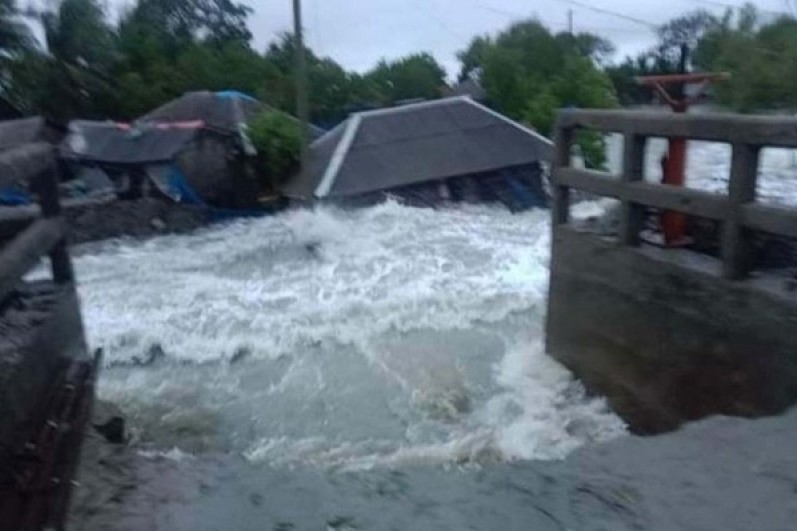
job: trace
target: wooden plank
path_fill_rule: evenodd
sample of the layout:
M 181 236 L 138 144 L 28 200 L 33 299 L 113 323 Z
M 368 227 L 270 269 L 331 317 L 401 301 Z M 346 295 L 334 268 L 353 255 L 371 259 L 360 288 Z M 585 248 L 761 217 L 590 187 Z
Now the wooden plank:
M 755 201 L 760 149 L 756 146 L 752 146 L 745 144 L 734 144 L 729 189 L 730 214 L 723 225 L 722 238 L 723 275 L 730 280 L 740 280 L 747 277 L 752 266 L 752 255 L 751 242 L 742 224 L 741 213 L 742 207 Z
M 609 197 L 645 206 L 674 211 L 716 220 L 725 220 L 730 207 L 727 197 L 702 191 L 643 182 L 627 182 L 610 178 L 603 172 L 570 168 L 556 169 L 556 181 L 569 187 L 605 197 Z
M 624 182 L 638 182 L 644 180 L 644 171 L 646 138 L 635 134 L 626 134 L 624 140 L 624 152 L 623 173 L 620 179 Z M 639 245 L 641 232 L 644 224 L 644 208 L 637 204 L 627 201 L 623 201 L 621 207 L 621 214 L 619 232 L 620 241 L 626 245 L 635 246 Z
M 741 218 L 743 226 L 753 229 L 793 238 L 797 238 L 797 210 L 788 208 L 757 203 L 743 206 L 741 210 Z
M 32 206 L 4 207 L 0 207 L 0 242 L 8 240 L 14 237 L 20 232 L 31 225 L 40 216 L 40 210 L 38 206 L 30 205 Z
M 665 185 L 646 183 L 636 183 L 628 185 L 626 190 L 621 194 L 623 199 L 651 207 L 717 220 L 724 220 L 729 210 L 729 203 L 727 197 L 702 191 Z
M 11 291 L 16 287 L 23 276 L 38 263 L 41 258 L 51 252 L 54 247 L 59 241 L 63 241 L 65 234 L 63 221 L 59 218 L 37 220 L 30 228 L 20 234 L 11 242 L 0 251 L 0 301 L 4 300 Z
M 74 271 L 68 249 L 66 238 L 62 238 L 53 248 L 49 255 L 51 263 L 51 268 L 54 281 L 58 284 L 66 284 L 71 283 L 75 280 Z
M 54 161 L 54 147 L 48 143 L 41 142 L 22 145 L 0 153 L 0 187 L 14 185 L 31 182 L 39 173 L 45 171 Z
M 606 173 L 592 170 L 584 170 L 572 168 L 561 168 L 554 171 L 554 181 L 558 184 L 582 191 L 605 197 L 610 197 L 620 199 L 626 184 Z
M 560 111 L 558 124 L 562 127 L 588 128 L 606 132 L 632 133 L 642 136 L 653 137 L 685 137 L 691 140 L 699 140 L 778 147 L 790 147 L 797 148 L 797 118 L 778 116 L 752 116 L 722 113 L 712 114 L 677 114 L 664 112 L 593 110 L 568 109 Z

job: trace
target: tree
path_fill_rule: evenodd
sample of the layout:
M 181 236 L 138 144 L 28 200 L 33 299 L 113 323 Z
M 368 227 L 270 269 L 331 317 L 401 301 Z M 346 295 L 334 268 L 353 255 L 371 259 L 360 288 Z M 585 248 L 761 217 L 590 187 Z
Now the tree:
M 457 80 L 461 82 L 474 75 L 478 77 L 480 70 L 485 58 L 485 52 L 492 47 L 492 41 L 490 36 L 479 36 L 472 40 L 467 49 L 457 53 L 457 57 L 461 64 L 460 72 Z
M 691 54 L 698 45 L 705 34 L 717 26 L 719 22 L 716 17 L 706 11 L 701 9 L 671 20 L 658 28 L 659 43 L 657 49 L 658 55 L 676 72 L 687 72 L 692 67 Z
M 110 71 L 117 58 L 115 33 L 106 20 L 104 12 L 97 0 L 61 0 L 50 10 L 38 14 L 43 28 L 48 54 L 38 49 L 30 49 L 14 58 L 13 63 L 8 66 L 9 82 L 6 88 L 8 96 L 28 109 L 55 119 L 66 120 L 79 116 L 90 118 L 104 116 L 103 109 L 114 105 L 113 84 Z
M 722 20 L 703 10 L 698 10 L 673 19 L 657 28 L 658 43 L 652 48 L 633 58 L 628 57 L 619 65 L 607 67 L 606 71 L 614 85 L 622 104 L 639 104 L 651 101 L 650 90 L 638 86 L 635 80 L 637 77 L 683 73 L 702 66 L 702 58 L 707 52 L 705 45 L 707 36 L 715 32 L 723 24 Z M 676 98 L 680 96 L 676 93 Z
M 790 17 L 780 17 L 767 24 L 762 24 L 755 8 L 748 4 L 735 18 L 728 14 L 719 25 L 706 34 L 699 44 L 695 56 L 700 65 L 706 69 L 730 71 L 732 80 L 717 85 L 716 93 L 721 103 L 743 112 L 764 109 L 797 107 L 797 94 L 794 89 L 797 84 L 797 21 Z
M 249 6 L 229 0 L 138 0 L 137 4 L 123 16 L 120 25 L 120 32 L 146 32 L 161 39 L 171 50 L 190 41 L 201 41 L 222 44 L 232 41 L 250 42 L 252 37 L 246 22 L 253 11 Z
M 380 61 L 375 68 L 366 74 L 366 78 L 374 83 L 380 93 L 384 97 L 382 104 L 389 105 L 403 100 L 422 99 L 436 99 L 441 96 L 442 88 L 446 86 L 445 78 L 446 74 L 445 70 L 429 53 L 419 53 L 388 62 L 384 60 Z
M 536 19 L 514 24 L 494 37 L 477 37 L 459 56 L 462 63 L 461 76 L 478 75 L 487 95 L 489 104 L 508 116 L 526 123 L 546 135 L 552 134 L 558 110 L 563 107 L 612 107 L 618 102 L 611 81 L 597 66 L 613 52 L 613 46 L 606 40 L 590 34 L 571 35 L 566 33 L 554 34 Z M 603 138 L 598 135 L 583 135 L 578 139 L 586 161 L 589 166 L 601 166 L 605 163 Z
M 7 56 L 8 55 L 27 51 L 35 46 L 35 39 L 30 29 L 21 16 L 22 14 L 17 7 L 15 0 L 0 0 L 0 53 Z
M 259 168 L 267 168 L 265 174 L 261 176 L 262 184 L 272 190 L 278 190 L 285 181 L 299 166 L 301 147 L 301 128 L 299 122 L 291 116 L 281 112 L 270 110 L 262 113 L 251 123 L 248 129 L 248 134 L 258 153 L 260 160 Z

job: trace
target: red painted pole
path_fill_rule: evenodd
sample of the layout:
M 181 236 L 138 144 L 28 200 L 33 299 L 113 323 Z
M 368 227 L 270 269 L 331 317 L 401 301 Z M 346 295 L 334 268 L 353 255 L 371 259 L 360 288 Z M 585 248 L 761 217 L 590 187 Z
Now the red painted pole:
M 668 155 L 663 168 L 663 184 L 672 186 L 683 187 L 685 183 L 685 179 L 687 155 L 687 141 L 683 138 L 670 138 Z M 684 214 L 676 212 L 667 211 L 662 213 L 661 222 L 666 246 L 677 245 L 685 241 L 687 220 Z M 677 105 L 672 105 L 673 111 L 677 113 L 686 112 L 687 108 L 686 102 L 677 102 Z
M 653 87 L 670 106 L 675 113 L 686 113 L 693 100 L 682 95 L 677 100 L 664 88 L 668 85 L 683 85 L 691 83 L 703 83 L 697 92 L 702 93 L 710 82 L 726 80 L 730 77 L 727 73 L 686 73 L 674 75 L 653 76 L 637 78 L 637 84 Z M 685 183 L 685 177 L 687 157 L 687 140 L 683 138 L 670 138 L 668 154 L 662 161 L 663 184 L 672 186 L 683 187 Z M 687 242 L 687 217 L 681 213 L 665 211 L 661 215 L 661 224 L 666 246 L 675 246 L 682 245 Z

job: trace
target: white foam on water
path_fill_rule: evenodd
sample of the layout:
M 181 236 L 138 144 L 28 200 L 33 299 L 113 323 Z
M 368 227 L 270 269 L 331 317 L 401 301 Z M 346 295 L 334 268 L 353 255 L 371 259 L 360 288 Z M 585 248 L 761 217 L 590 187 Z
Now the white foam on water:
M 501 459 L 563 457 L 579 446 L 621 435 L 625 427 L 603 402 L 589 397 L 567 371 L 543 353 L 541 339 L 547 294 L 550 236 L 547 210 L 515 215 L 494 207 L 467 207 L 436 210 L 409 208 L 392 202 L 351 212 L 333 208 L 291 211 L 265 219 L 241 221 L 183 236 L 162 237 L 142 243 L 120 241 L 104 244 L 75 259 L 90 344 L 105 349 L 107 366 L 100 384 L 100 396 L 117 402 L 139 428 L 148 451 L 230 451 L 272 463 L 354 467 L 393 466 L 408 463 L 455 463 Z M 153 352 L 163 353 L 163 357 L 144 367 Z
M 762 202 L 791 207 L 797 206 L 797 150 L 778 148 L 767 148 L 762 150 L 759 159 L 759 175 L 757 191 L 758 200 Z M 688 152 L 686 174 L 686 187 L 721 194 L 727 194 L 731 166 L 732 148 L 729 144 L 712 142 L 690 141 L 688 145 Z M 665 139 L 655 138 L 649 141 L 645 160 L 646 180 L 658 183 L 662 180 L 661 158 L 667 152 L 668 144 Z M 608 161 L 607 166 L 612 173 L 619 174 L 622 170 L 622 149 L 623 143 L 621 135 L 610 135 L 607 149 Z

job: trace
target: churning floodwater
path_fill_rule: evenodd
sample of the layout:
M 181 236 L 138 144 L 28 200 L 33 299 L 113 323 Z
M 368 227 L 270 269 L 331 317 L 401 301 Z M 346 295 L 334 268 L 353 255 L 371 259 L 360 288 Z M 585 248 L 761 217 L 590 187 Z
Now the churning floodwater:
M 89 344 L 106 352 L 99 396 L 121 407 L 133 428 L 136 443 L 143 451 L 178 456 L 204 453 L 234 453 L 263 464 L 356 468 L 425 464 L 436 465 L 562 458 L 577 448 L 624 434 L 624 426 L 601 399 L 590 398 L 572 375 L 543 352 L 550 237 L 547 210 L 514 215 L 496 207 L 417 209 L 391 203 L 350 211 L 328 207 L 296 211 L 209 228 L 188 236 L 166 236 L 143 242 L 118 240 L 83 249 L 75 259 Z

